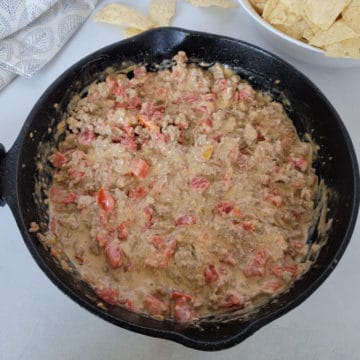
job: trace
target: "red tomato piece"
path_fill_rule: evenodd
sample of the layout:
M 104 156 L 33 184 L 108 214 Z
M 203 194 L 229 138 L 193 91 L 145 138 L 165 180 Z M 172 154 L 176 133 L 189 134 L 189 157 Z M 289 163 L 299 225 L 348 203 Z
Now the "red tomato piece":
M 109 241 L 110 239 L 110 237 L 108 235 L 99 233 L 99 234 L 96 235 L 96 240 L 99 246 L 101 247 L 105 247 Z
M 128 101 L 127 105 L 127 109 L 136 109 L 140 108 L 141 104 L 140 106 L 140 100 L 138 96 L 135 96 L 131 97 Z
M 119 292 L 118 290 L 114 290 L 109 288 L 107 288 L 100 290 L 96 290 L 96 292 L 99 297 L 100 298 L 106 302 L 113 305 L 118 304 L 119 300 Z
M 81 132 L 78 136 L 78 140 L 79 144 L 84 145 L 89 145 L 95 140 L 96 136 L 94 132 L 86 129 L 86 130 L 81 131 Z
M 147 194 L 146 190 L 141 186 L 139 186 L 137 187 L 129 190 L 127 196 L 128 194 L 128 197 L 133 199 L 137 199 L 139 200 L 145 198 Z
M 187 226 L 191 225 L 196 224 L 196 217 L 192 215 L 185 215 L 176 220 L 176 226 L 180 226 L 182 225 Z
M 169 141 L 169 137 L 166 135 L 162 133 L 159 132 L 155 134 L 155 139 L 156 141 L 164 143 L 168 143 Z
M 141 159 L 135 159 L 132 164 L 132 171 L 134 175 L 142 179 L 143 179 L 147 176 L 150 166 L 145 160 Z
M 276 195 L 270 193 L 265 195 L 264 199 L 269 202 L 273 205 L 277 207 L 280 207 L 283 203 L 283 199 L 280 195 Z
M 148 242 L 156 248 L 156 249 L 161 250 L 167 247 L 167 243 L 164 237 L 163 237 L 159 235 L 152 235 L 148 240 Z
M 232 201 L 225 201 L 217 204 L 215 208 L 215 213 L 221 216 L 224 216 L 228 214 L 234 209 L 235 203 Z
M 74 203 L 76 199 L 76 195 L 74 193 L 70 192 L 63 201 L 64 204 L 69 204 Z
M 204 135 L 210 133 L 213 127 L 213 121 L 209 118 L 208 118 L 205 120 L 200 122 L 199 125 L 200 129 Z
M 177 303 L 174 307 L 174 316 L 177 321 L 182 322 L 188 322 L 192 320 L 195 312 L 193 306 L 187 303 L 179 302 L 181 303 Z
M 181 96 L 177 99 L 177 103 L 193 103 L 199 100 L 199 95 L 197 94 L 193 94 L 189 93 Z
M 151 315 L 163 315 L 163 314 L 168 312 L 169 309 L 168 304 L 152 295 L 147 295 L 144 299 L 143 304 L 146 311 Z
M 144 214 L 146 218 L 146 225 L 149 229 L 152 226 L 153 222 L 153 218 L 155 211 L 154 213 L 154 209 L 149 206 L 143 209 Z
M 139 78 L 143 77 L 147 75 L 147 70 L 145 66 L 141 66 L 139 67 L 134 70 L 134 76 L 135 78 Z
M 254 230 L 254 224 L 250 221 L 243 221 L 242 224 L 242 228 L 246 231 L 250 231 Z
M 176 290 L 173 290 L 171 294 L 171 299 L 175 300 L 188 301 L 192 301 L 192 296 L 184 293 L 180 291 Z
M 111 195 L 109 191 L 108 191 L 103 188 L 102 188 L 98 191 L 97 198 L 97 202 L 99 207 L 103 210 L 108 213 L 111 213 L 114 209 L 115 205 L 115 201 Z
M 105 254 L 112 269 L 115 269 L 120 268 L 123 262 L 123 258 L 120 247 L 120 243 L 116 240 L 115 240 L 108 242 L 105 247 Z
M 218 273 L 216 270 L 214 265 L 213 264 L 209 264 L 204 270 L 203 275 L 204 273 L 205 282 L 208 284 L 216 281 L 219 277 Z
M 295 168 L 301 171 L 305 171 L 307 169 L 308 165 L 308 161 L 302 158 L 293 158 L 289 157 L 288 160 L 288 162 L 292 164 Z
M 54 167 L 57 168 L 61 168 L 65 163 L 66 165 L 67 160 L 65 156 L 60 152 L 57 152 L 52 155 L 51 155 L 49 160 Z
M 242 101 L 240 100 L 246 101 L 250 99 L 250 95 L 251 95 L 250 91 L 246 89 L 243 89 L 239 91 L 236 91 L 234 97 L 235 95 L 235 101 Z
M 296 277 L 298 272 L 296 263 L 293 265 L 285 265 L 275 266 L 271 268 L 271 272 L 276 276 L 279 277 L 283 277 L 284 273 L 290 273 L 293 279 L 294 278 Z
M 144 115 L 149 116 L 153 115 L 154 111 L 155 111 L 153 102 L 149 101 L 146 101 L 141 104 L 141 108 L 140 113 Z
M 79 170 L 72 168 L 68 170 L 68 175 L 73 178 L 76 182 L 79 182 L 81 179 L 85 174 L 85 173 L 86 172 L 82 171 Z
M 117 234 L 119 239 L 122 240 L 126 240 L 128 237 L 128 228 L 125 222 L 123 222 L 118 226 L 117 230 Z
M 241 301 L 240 297 L 235 294 L 231 293 L 229 293 L 225 295 L 225 296 L 222 303 L 222 307 L 229 308 L 242 305 L 242 301 Z
M 275 281 L 269 281 L 264 285 L 262 289 L 265 293 L 272 294 L 281 287 L 281 284 L 279 282 Z
M 246 277 L 261 276 L 265 275 L 265 267 L 267 260 L 267 255 L 265 251 L 266 250 L 258 250 L 254 258 L 248 262 L 248 264 L 244 267 L 243 272 Z
M 128 137 L 117 139 L 120 141 L 114 141 L 114 139 L 111 141 L 116 142 L 120 142 L 127 150 L 132 151 L 136 151 L 137 149 L 137 144 L 134 138 L 130 136 L 126 136 Z
M 189 184 L 191 188 L 199 192 L 203 192 L 204 191 L 209 187 L 210 183 L 206 178 L 198 176 L 199 177 L 194 177 L 190 182 Z

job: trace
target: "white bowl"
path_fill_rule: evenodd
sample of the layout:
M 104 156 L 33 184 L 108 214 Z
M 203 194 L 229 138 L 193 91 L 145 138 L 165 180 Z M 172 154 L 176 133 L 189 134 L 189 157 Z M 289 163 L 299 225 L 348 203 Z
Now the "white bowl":
M 322 50 L 295 39 L 278 30 L 263 19 L 255 10 L 248 0 L 239 0 L 240 4 L 248 15 L 253 19 L 257 29 L 269 44 L 271 44 L 281 52 L 297 60 L 298 60 L 320 66 L 343 68 L 360 67 L 360 60 L 345 58 L 339 58 L 326 56 Z

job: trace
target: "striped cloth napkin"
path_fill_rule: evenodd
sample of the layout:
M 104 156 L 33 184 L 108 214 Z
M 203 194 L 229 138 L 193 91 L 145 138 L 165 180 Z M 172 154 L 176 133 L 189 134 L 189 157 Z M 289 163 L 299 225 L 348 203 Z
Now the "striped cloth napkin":
M 29 77 L 41 69 L 45 64 L 51 60 L 62 47 L 79 28 L 85 21 L 95 6 L 98 0 L 0 0 L 0 90 L 10 83 L 17 75 L 25 76 Z

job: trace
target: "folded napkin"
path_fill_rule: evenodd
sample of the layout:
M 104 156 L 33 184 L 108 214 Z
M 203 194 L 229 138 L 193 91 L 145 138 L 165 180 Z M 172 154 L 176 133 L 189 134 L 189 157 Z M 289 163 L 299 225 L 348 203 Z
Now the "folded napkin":
M 0 90 L 12 81 L 17 75 L 30 76 L 37 72 L 48 62 L 52 59 L 55 55 L 84 22 L 94 8 L 98 0 L 0 0 Z

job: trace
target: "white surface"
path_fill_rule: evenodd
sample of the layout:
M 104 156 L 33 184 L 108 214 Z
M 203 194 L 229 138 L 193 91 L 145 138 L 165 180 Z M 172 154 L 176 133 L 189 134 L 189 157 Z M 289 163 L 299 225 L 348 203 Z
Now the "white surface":
M 346 58 L 338 58 L 326 56 L 323 50 L 317 48 L 309 45 L 299 40 L 297 40 L 278 30 L 262 18 L 255 10 L 248 0 L 239 0 L 239 2 L 246 12 L 252 17 L 254 24 L 265 39 L 268 42 L 277 48 L 281 53 L 296 59 L 302 59 L 302 61 L 319 66 L 326 66 L 332 68 L 339 68 L 360 67 L 360 59 L 358 60 Z
M 117 359 L 211 359 L 274 360 L 360 359 L 360 273 L 359 269 L 360 247 L 359 236 L 360 229 L 358 221 L 352 241 L 340 263 L 323 286 L 304 303 L 291 312 L 262 329 L 244 342 L 229 350 L 208 354 L 185 348 L 177 344 L 132 333 L 107 323 L 84 310 L 58 290 L 41 271 L 31 257 L 23 242 L 8 207 L 0 208 L 0 282 L 1 286 L 0 307 L 0 359 L 9 360 L 18 359 L 35 360 L 100 359 L 108 360 Z M 88 53 L 120 39 L 122 35 L 116 27 L 95 23 L 90 19 L 56 58 L 39 74 L 30 79 L 18 78 L 0 94 L 0 140 L 8 149 L 14 141 L 27 115 L 41 94 L 65 69 Z M 288 60 L 307 75 L 322 90 L 338 111 L 349 131 L 360 156 L 360 71 L 355 69 L 329 70 Z M 178 11 L 172 25 L 233 36 L 256 44 L 275 52 L 253 29 L 253 21 L 247 17 L 242 9 L 223 10 L 214 8 L 206 9 L 194 9 L 182 1 L 178 1 Z M 148 1 L 128 1 L 122 2 L 136 4 L 139 9 L 145 9 Z

